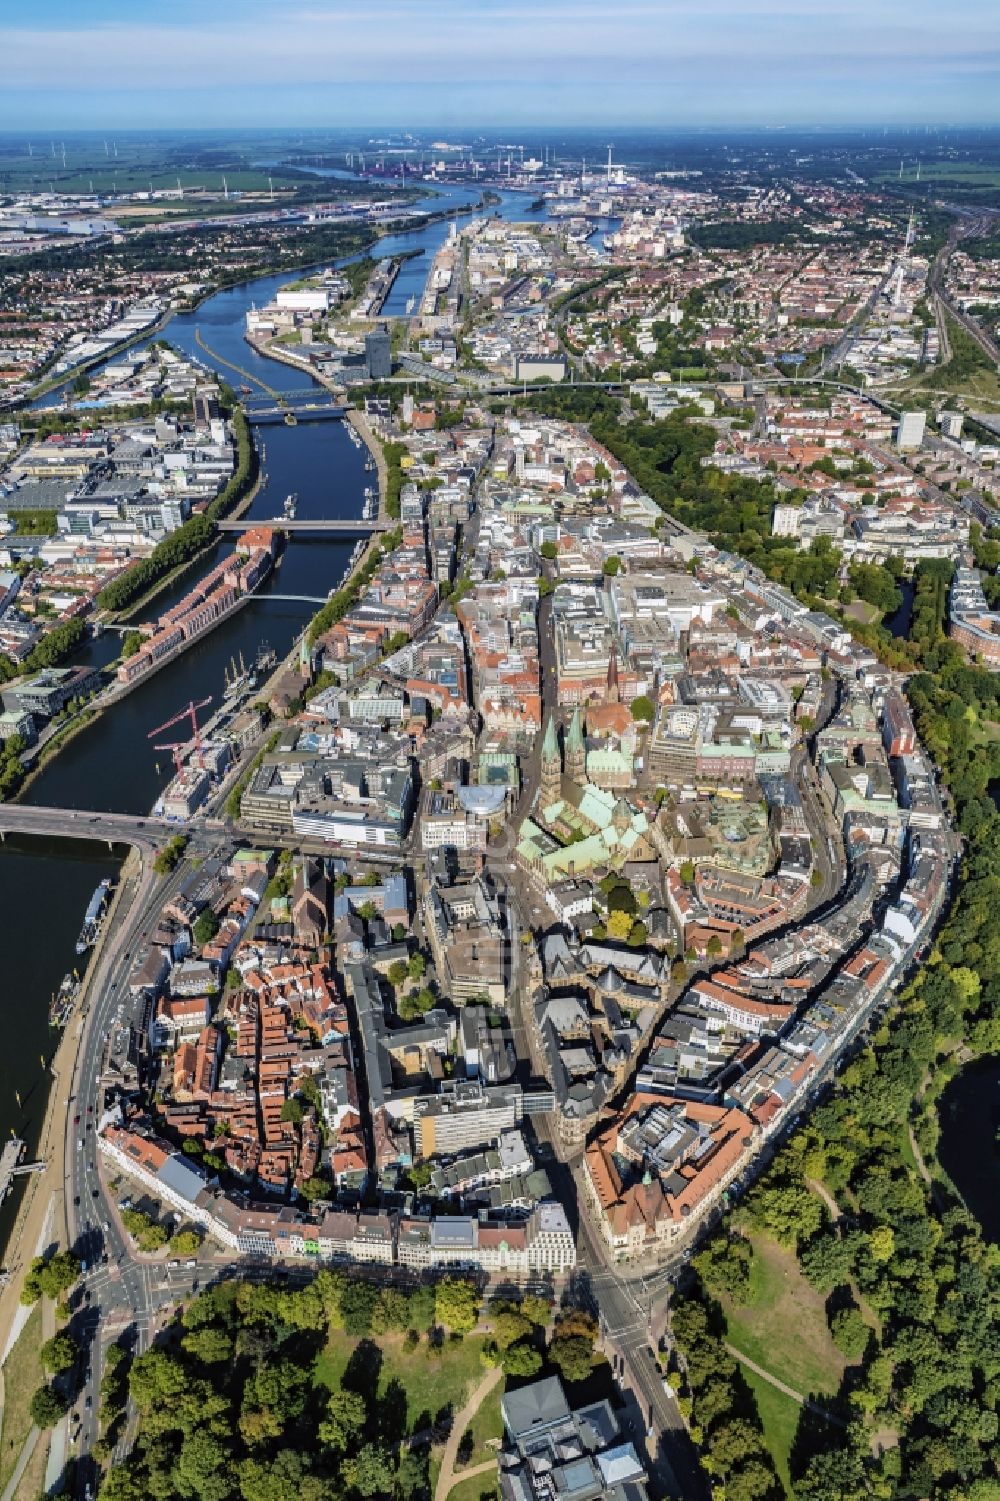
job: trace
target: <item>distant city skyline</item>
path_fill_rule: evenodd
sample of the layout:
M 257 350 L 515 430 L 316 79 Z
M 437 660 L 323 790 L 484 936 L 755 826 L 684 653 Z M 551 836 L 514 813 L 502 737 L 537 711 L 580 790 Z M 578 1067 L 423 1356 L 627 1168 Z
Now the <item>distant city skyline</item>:
M 481 121 L 499 125 L 652 125 L 909 124 L 926 120 L 973 125 L 1000 122 L 1000 9 L 981 0 L 954 0 L 946 12 L 921 0 L 737 0 L 462 0 L 392 0 L 361 10 L 340 0 L 214 0 L 179 0 L 147 19 L 127 0 L 39 0 L 0 19 L 5 84 L 0 96 L 0 129 L 253 126 L 442 125 Z

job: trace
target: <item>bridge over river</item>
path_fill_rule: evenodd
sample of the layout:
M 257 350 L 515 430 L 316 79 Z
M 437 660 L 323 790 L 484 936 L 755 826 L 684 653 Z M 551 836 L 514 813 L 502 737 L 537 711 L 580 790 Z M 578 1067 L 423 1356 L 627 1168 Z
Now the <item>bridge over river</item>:
M 330 535 L 348 538 L 363 538 L 390 531 L 396 523 L 383 520 L 314 520 L 279 517 L 267 518 L 261 517 L 254 520 L 223 520 L 217 523 L 219 532 L 241 534 L 263 526 L 292 535 Z

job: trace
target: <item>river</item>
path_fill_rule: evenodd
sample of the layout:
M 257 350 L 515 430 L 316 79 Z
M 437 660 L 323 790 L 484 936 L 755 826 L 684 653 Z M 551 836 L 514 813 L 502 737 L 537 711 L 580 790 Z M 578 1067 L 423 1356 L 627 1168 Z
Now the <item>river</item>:
M 220 697 L 227 662 L 242 653 L 249 662 L 263 643 L 284 655 L 319 604 L 275 597 L 301 594 L 321 601 L 342 577 L 355 543 L 327 538 L 296 538 L 287 545 L 280 565 L 251 603 L 219 625 L 72 740 L 32 783 L 25 798 L 36 804 L 135 812 L 148 812 L 172 770 L 167 752 L 155 752 L 148 734 L 193 698 Z M 34 1150 L 44 1114 L 48 1080 L 41 1061 L 56 1045 L 47 1021 L 48 1003 L 63 974 L 77 963 L 74 946 L 88 898 L 100 879 L 116 870 L 119 862 L 104 846 L 8 839 L 0 848 L 0 892 L 8 936 L 0 1003 L 6 1043 L 0 1055 L 0 1138 L 16 1132 Z M 342 422 L 262 427 L 256 437 L 267 449 L 263 467 L 269 478 L 247 514 L 255 520 L 276 516 L 287 493 L 297 492 L 300 519 L 360 517 L 365 486 L 373 479 L 364 469 L 365 450 L 354 447 Z M 305 373 L 257 354 L 244 340 L 245 312 L 268 301 L 294 274 L 287 270 L 212 295 L 195 312 L 175 316 L 160 336 L 204 363 L 212 361 L 195 340 L 196 331 L 217 354 L 253 372 L 274 389 L 293 390 L 308 383 Z M 381 257 L 417 251 L 402 266 L 383 312 L 403 317 L 409 297 L 420 298 L 434 254 L 449 232 L 448 219 L 381 239 L 376 250 Z M 531 195 L 508 193 L 488 211 L 515 220 L 543 219 L 546 210 L 531 209 Z M 481 196 L 475 187 L 450 184 L 435 190 L 456 217 L 468 212 Z M 119 652 L 120 638 L 109 632 L 88 644 L 78 660 L 104 665 Z M 159 613 L 189 588 L 197 573 L 190 573 L 157 598 L 149 613 Z M 0 1245 L 10 1229 L 18 1195 L 14 1192 L 0 1211 Z M 199 570 L 212 566 L 232 545 L 219 541 Z M 52 392 L 39 404 L 51 405 L 61 397 Z M 234 373 L 220 366 L 219 373 L 231 382 Z

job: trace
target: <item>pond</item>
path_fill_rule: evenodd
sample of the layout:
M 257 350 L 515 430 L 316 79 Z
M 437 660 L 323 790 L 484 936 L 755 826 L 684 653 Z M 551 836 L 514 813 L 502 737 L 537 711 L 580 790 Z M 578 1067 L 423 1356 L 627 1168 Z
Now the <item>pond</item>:
M 939 1102 L 940 1137 L 938 1155 L 942 1165 L 982 1228 L 984 1236 L 1000 1244 L 1000 1141 L 1000 1057 L 986 1058 L 968 1066 L 948 1085 Z
M 885 617 L 883 622 L 886 628 L 893 636 L 904 639 L 908 637 L 911 623 L 915 588 L 913 580 L 904 578 L 898 581 L 898 587 L 902 595 L 902 600 L 899 606 L 892 614 Z

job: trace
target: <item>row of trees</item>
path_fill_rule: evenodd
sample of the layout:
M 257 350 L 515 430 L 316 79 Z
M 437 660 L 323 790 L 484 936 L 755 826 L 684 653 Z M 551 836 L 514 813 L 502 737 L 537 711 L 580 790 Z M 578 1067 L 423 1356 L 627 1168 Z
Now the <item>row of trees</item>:
M 383 445 L 383 455 L 387 468 L 387 479 L 385 505 L 387 515 L 394 519 L 399 519 L 401 506 L 401 493 L 404 477 L 402 462 L 408 455 L 409 450 L 404 443 L 390 442 Z
M 40 640 L 24 660 L 22 670 L 30 673 L 54 666 L 73 653 L 82 643 L 86 635 L 85 625 L 80 617 L 74 617 L 57 626 Z
M 199 514 L 192 517 L 179 528 L 156 545 L 148 557 L 138 562 L 104 587 L 96 597 L 99 608 L 118 612 L 135 602 L 175 569 L 188 562 L 210 544 L 216 533 L 215 523 L 206 515 Z
M 407 1340 L 416 1346 L 423 1331 L 434 1331 L 427 1352 L 442 1348 L 441 1325 L 457 1336 L 474 1328 L 480 1312 L 476 1286 L 458 1277 L 406 1291 L 324 1270 L 302 1290 L 226 1280 L 199 1295 L 172 1326 L 167 1343 L 133 1359 L 126 1386 L 138 1414 L 138 1437 L 129 1458 L 105 1475 L 100 1501 L 147 1501 L 147 1497 L 190 1497 L 205 1501 L 283 1501 L 291 1494 L 309 1501 L 339 1501 L 346 1495 L 408 1501 L 430 1501 L 427 1442 L 433 1414 L 408 1417 L 406 1391 L 394 1380 L 379 1394 L 380 1353 L 368 1335 L 407 1330 Z M 335 1328 L 360 1339 L 333 1389 L 317 1375 L 316 1357 Z
M 402 538 L 401 529 L 385 535 L 380 546 L 372 549 L 364 564 L 354 572 L 350 581 L 334 593 L 313 618 L 309 627 L 309 640 L 312 645 L 327 631 L 344 617 L 370 581 L 383 558 L 397 546 Z
M 172 837 L 157 854 L 153 863 L 155 873 L 162 876 L 171 873 L 177 866 L 183 857 L 188 842 L 187 835 L 179 834 Z
M 689 1426 L 692 1439 L 701 1449 L 702 1463 L 715 1484 L 724 1488 L 725 1501 L 770 1501 L 781 1494 L 781 1486 L 764 1438 L 754 1400 L 734 1359 L 724 1347 L 724 1324 L 717 1306 L 697 1294 L 675 1301 L 672 1313 L 672 1336 L 682 1361 L 685 1389 L 678 1402 Z
M 79 1258 L 69 1251 L 61 1251 L 47 1257 L 35 1257 L 30 1264 L 19 1299 L 24 1306 L 31 1306 L 43 1296 L 55 1301 L 61 1300 L 66 1292 L 72 1287 L 80 1275 L 81 1265 Z
M 574 1306 L 567 1306 L 557 1314 L 551 1329 L 552 1309 L 548 1299 L 527 1293 L 519 1300 L 500 1299 L 491 1304 L 489 1311 L 493 1332 L 484 1349 L 483 1357 L 486 1364 L 500 1364 L 508 1376 L 525 1379 L 534 1378 L 546 1366 L 557 1371 L 566 1382 L 586 1381 L 592 1373 L 598 1325 L 590 1314 Z
M 736 1229 L 761 1231 L 796 1252 L 804 1275 L 830 1297 L 830 1331 L 850 1360 L 840 1399 L 846 1430 L 823 1425 L 792 1453 L 793 1480 L 798 1501 L 856 1501 L 869 1496 L 993 1497 L 1000 1388 L 996 1355 L 997 1251 L 985 1245 L 975 1220 L 941 1181 L 931 1191 L 914 1166 L 907 1139 L 911 1124 L 932 1153 L 937 1127 L 923 1103 L 956 1071 L 958 1057 L 1000 1051 L 1000 939 L 994 919 L 1000 888 L 1000 819 L 987 791 L 1000 763 L 987 723 L 1000 715 L 1000 685 L 994 675 L 969 664 L 944 634 L 951 563 L 928 560 L 917 568 L 911 639 L 896 643 L 880 625 L 850 625 L 896 666 L 921 665 L 908 690 L 921 738 L 949 783 L 967 848 L 958 895 L 928 963 L 869 1046 L 847 1066 L 834 1092 L 778 1155 L 770 1171 L 696 1261 L 694 1293 L 676 1304 L 672 1326 L 689 1381 L 688 1414 L 713 1479 L 723 1482 L 727 1499 L 778 1494 L 752 1397 L 724 1348 L 725 1324 L 711 1294 L 747 1297 L 753 1251 Z M 772 487 L 702 469 L 713 434 L 681 417 L 620 429 L 596 421 L 594 431 L 664 509 L 750 559 L 771 577 L 806 595 L 824 595 L 834 580 L 841 558 L 822 538 L 804 555 L 769 537 Z M 883 611 L 896 607 L 896 568 L 875 572 L 861 565 L 852 574 L 851 587 Z M 821 1180 L 839 1200 L 846 1216 L 834 1225 L 806 1180 Z M 983 567 L 1000 563 L 1000 544 L 973 532 Z M 877 1433 L 893 1435 L 889 1444 L 873 1442 Z
M 143 1211 L 134 1209 L 121 1210 L 121 1222 L 142 1252 L 156 1252 L 169 1244 L 171 1251 L 178 1256 L 192 1256 L 200 1248 L 202 1238 L 198 1231 L 190 1226 L 181 1227 L 172 1234 L 170 1226 L 153 1218 Z
M 903 994 L 894 1016 L 844 1071 L 837 1088 L 791 1141 L 727 1227 L 696 1260 L 701 1302 L 711 1311 L 708 1294 L 725 1293 L 739 1301 L 748 1288 L 751 1252 L 732 1228 L 765 1232 L 796 1253 L 805 1278 L 827 1296 L 832 1339 L 851 1361 L 839 1398 L 847 1430 L 818 1429 L 792 1451 L 793 1479 L 798 1501 L 857 1501 L 867 1496 L 992 1497 L 1000 1392 L 994 1335 L 999 1257 L 945 1181 L 927 1185 L 915 1168 L 907 1137 L 914 1126 L 931 1161 L 938 1131 L 932 1101 L 965 1058 L 1000 1051 L 1000 942 L 994 918 L 1000 883 L 1000 819 L 986 788 L 1000 768 L 984 724 L 1000 713 L 1000 683 L 987 671 L 967 664 L 943 630 L 951 565 L 933 560 L 917 567 L 911 651 L 926 667 L 908 686 L 920 735 L 950 786 L 967 847 L 956 900 L 924 969 Z M 805 1179 L 822 1180 L 846 1213 L 835 1225 Z M 883 1447 L 873 1444 L 873 1434 L 889 1432 L 897 1442 Z

